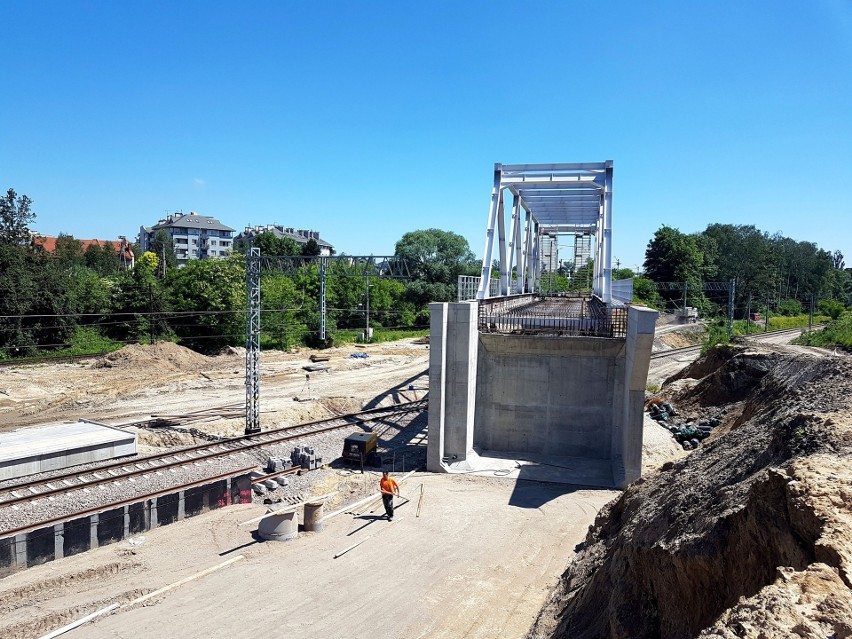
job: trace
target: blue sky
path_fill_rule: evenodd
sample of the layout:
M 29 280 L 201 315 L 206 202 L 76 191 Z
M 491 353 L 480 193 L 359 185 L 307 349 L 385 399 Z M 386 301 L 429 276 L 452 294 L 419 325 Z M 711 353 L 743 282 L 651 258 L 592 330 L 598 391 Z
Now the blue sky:
M 198 211 L 239 230 L 246 225 L 273 223 L 317 230 L 342 253 L 385 255 L 405 232 L 431 226 L 463 234 L 477 255 L 482 253 L 494 163 L 614 161 L 613 254 L 624 267 L 642 263 L 647 243 L 663 223 L 693 233 L 714 222 L 745 224 L 842 252 L 852 266 L 852 4 L 849 0 L 737 2 L 359 2 L 8 2 L 0 4 L 4 32 L 0 65 L 0 185 L 31 196 L 37 216 L 34 228 L 44 234 L 70 233 L 79 238 L 131 236 L 173 210 Z

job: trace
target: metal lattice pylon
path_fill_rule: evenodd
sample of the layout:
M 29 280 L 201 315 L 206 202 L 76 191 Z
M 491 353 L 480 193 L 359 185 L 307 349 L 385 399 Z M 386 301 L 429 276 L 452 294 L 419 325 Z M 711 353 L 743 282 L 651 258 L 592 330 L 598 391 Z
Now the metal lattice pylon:
M 307 265 L 316 264 L 319 272 L 321 316 L 320 339 L 325 341 L 326 317 L 326 275 L 349 277 L 379 277 L 406 278 L 410 277 L 407 265 L 403 259 L 395 256 L 267 256 L 261 257 L 259 248 L 251 248 L 246 254 L 247 318 L 246 327 L 246 434 L 260 433 L 259 410 L 260 380 L 259 373 L 260 351 L 260 286 L 261 272 L 265 269 L 283 273 L 294 272 Z
M 246 426 L 245 430 L 246 434 L 260 432 L 259 415 L 259 369 L 260 347 L 260 279 L 261 265 L 259 248 L 250 248 L 246 255 L 246 280 L 248 304 L 246 326 Z

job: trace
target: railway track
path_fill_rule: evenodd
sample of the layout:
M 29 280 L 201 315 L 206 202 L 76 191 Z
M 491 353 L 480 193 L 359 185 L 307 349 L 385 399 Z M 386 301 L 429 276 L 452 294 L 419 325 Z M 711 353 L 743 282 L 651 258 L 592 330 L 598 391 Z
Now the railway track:
M 6 508 L 43 499 L 50 499 L 79 490 L 91 490 L 101 485 L 126 481 L 133 482 L 153 473 L 163 473 L 191 465 L 200 466 L 220 457 L 245 455 L 247 451 L 271 445 L 297 440 L 311 435 L 354 426 L 404 413 L 419 412 L 426 408 L 428 399 L 413 401 L 341 415 L 247 435 L 182 448 L 165 453 L 106 464 L 86 471 L 72 471 L 47 478 L 0 487 L 0 508 Z
M 738 336 L 742 338 L 755 341 L 763 341 L 786 335 L 799 335 L 806 328 L 802 327 L 779 330 L 765 333 L 757 333 L 746 336 Z M 696 345 L 685 347 L 665 350 L 652 353 L 651 359 L 659 359 L 682 354 L 687 354 L 701 351 L 702 345 Z M 822 325 L 816 326 L 815 324 L 814 329 L 822 328 Z

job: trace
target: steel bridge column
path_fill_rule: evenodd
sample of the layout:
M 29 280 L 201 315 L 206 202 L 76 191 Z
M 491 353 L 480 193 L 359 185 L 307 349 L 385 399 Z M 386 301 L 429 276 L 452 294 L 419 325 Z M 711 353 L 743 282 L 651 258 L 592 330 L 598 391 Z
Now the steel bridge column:
M 520 198 L 514 194 L 512 209 L 512 226 L 508 269 L 510 281 L 510 293 L 517 293 L 521 292 L 521 258 L 520 235 Z M 512 276 L 513 265 L 515 272 L 515 277 Z
M 530 292 L 540 292 L 540 280 L 541 276 L 540 255 L 539 256 L 540 248 L 541 232 L 539 223 L 536 221 L 534 224 L 534 231 L 532 255 L 532 272 L 534 279 L 534 285 Z
M 605 189 L 603 199 L 603 216 L 602 259 L 603 260 L 601 273 L 602 277 L 601 298 L 607 304 L 612 303 L 612 252 L 611 243 L 612 221 L 612 195 L 613 169 L 611 163 L 608 163 L 605 175 Z
M 246 254 L 246 277 L 247 299 L 246 342 L 246 404 L 245 411 L 246 419 L 245 434 L 260 432 L 259 415 L 259 393 L 260 327 L 260 274 L 261 270 L 260 249 L 252 247 Z
M 500 293 L 503 297 L 508 294 L 508 283 L 509 273 L 507 270 L 507 253 L 506 246 L 505 217 L 504 198 L 501 190 L 498 212 L 498 253 L 500 281 Z
M 494 179 L 490 209 L 484 249 L 480 283 L 476 296 L 477 299 L 485 299 L 489 297 L 490 283 L 491 259 L 495 223 L 502 197 L 501 182 L 502 167 L 499 163 L 495 164 Z
M 593 293 L 602 299 L 602 276 L 601 276 L 603 265 L 602 248 L 603 250 L 603 224 L 604 212 L 603 197 L 601 196 L 599 208 L 599 214 L 595 230 L 595 247 L 593 277 Z
M 525 282 L 526 280 L 524 293 L 529 293 L 533 291 L 534 284 L 533 259 L 533 226 L 531 213 L 527 210 L 526 217 L 525 240 L 525 255 L 524 260 Z

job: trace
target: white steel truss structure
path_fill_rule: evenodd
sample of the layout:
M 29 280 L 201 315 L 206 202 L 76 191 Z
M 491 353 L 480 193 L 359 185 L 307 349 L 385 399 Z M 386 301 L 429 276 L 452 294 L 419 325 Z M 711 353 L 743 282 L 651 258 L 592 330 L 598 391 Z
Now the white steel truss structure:
M 539 250 L 542 234 L 571 234 L 595 237 L 595 251 L 593 293 L 608 305 L 612 301 L 611 278 L 612 180 L 614 163 L 608 161 L 595 163 L 495 165 L 494 179 L 477 300 L 490 297 L 489 286 L 495 230 L 497 234 L 500 295 L 531 293 L 539 289 L 541 268 Z M 511 227 L 507 245 L 505 201 L 507 190 L 512 196 Z

